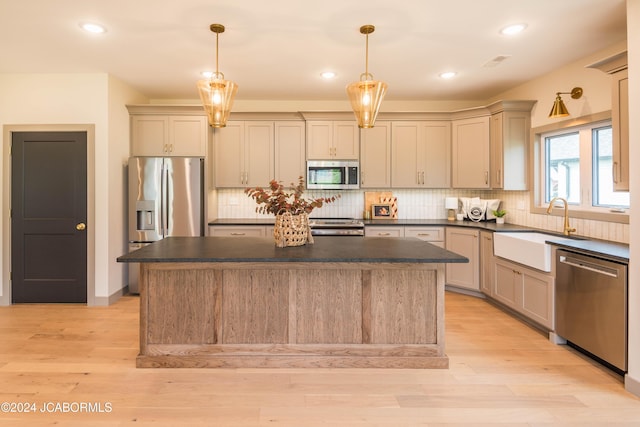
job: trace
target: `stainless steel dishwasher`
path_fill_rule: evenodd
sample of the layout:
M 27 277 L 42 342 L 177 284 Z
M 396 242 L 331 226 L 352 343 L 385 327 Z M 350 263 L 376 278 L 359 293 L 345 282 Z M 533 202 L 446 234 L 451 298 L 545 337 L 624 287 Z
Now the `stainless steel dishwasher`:
M 556 333 L 563 338 L 623 372 L 627 372 L 627 265 L 578 253 L 557 249 L 556 264 L 556 292 L 555 307 Z

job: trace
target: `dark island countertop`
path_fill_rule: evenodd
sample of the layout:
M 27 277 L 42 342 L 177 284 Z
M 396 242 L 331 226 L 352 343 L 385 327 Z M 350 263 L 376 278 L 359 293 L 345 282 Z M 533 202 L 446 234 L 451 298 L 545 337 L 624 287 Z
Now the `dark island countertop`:
M 171 262 L 175 263 L 198 262 L 292 262 L 389 263 L 468 263 L 467 258 L 416 238 L 402 238 L 394 239 L 370 237 L 315 236 L 315 243 L 294 247 L 279 248 L 275 246 L 273 238 L 243 237 L 169 237 L 117 258 L 118 262 L 138 263 L 151 262 Z

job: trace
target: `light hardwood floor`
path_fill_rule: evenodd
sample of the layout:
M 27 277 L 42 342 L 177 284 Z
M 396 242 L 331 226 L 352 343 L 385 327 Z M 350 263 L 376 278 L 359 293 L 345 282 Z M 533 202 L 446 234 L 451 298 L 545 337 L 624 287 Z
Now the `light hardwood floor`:
M 11 402 L 14 410 L 21 403 L 36 403 L 36 413 L 0 413 L 0 425 L 131 426 L 163 425 L 170 426 L 355 426 L 640 426 L 640 400 L 625 391 L 620 378 L 565 346 L 554 346 L 541 334 L 482 300 L 457 294 L 446 293 L 446 351 L 450 358 L 450 368 L 443 370 L 355 369 L 135 369 L 138 344 L 138 298 L 127 296 L 111 307 L 91 307 L 64 305 L 19 305 L 0 308 L 0 402 Z M 104 413 L 40 412 L 45 402 L 74 411 L 82 401 L 113 408 Z

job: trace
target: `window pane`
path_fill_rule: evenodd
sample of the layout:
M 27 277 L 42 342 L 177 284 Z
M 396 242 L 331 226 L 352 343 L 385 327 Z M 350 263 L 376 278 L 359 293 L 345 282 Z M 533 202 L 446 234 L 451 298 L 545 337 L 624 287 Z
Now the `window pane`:
M 580 155 L 579 132 L 574 132 L 545 138 L 545 152 L 546 182 L 545 201 L 548 202 L 554 197 L 564 197 L 569 203 L 576 204 L 580 204 Z
M 630 203 L 629 192 L 613 192 L 612 164 L 612 128 L 609 126 L 593 130 L 594 172 L 593 205 L 605 207 L 621 207 L 628 208 Z

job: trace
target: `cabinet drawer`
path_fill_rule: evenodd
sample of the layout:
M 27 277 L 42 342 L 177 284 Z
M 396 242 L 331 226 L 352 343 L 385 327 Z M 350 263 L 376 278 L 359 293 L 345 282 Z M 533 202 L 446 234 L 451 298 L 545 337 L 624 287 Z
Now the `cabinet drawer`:
M 405 237 L 404 228 L 400 226 L 396 227 L 375 226 L 371 226 L 369 227 L 365 227 L 365 237 Z
M 266 226 L 209 226 L 209 235 L 219 237 L 266 237 Z
M 444 241 L 445 239 L 444 227 L 405 227 L 404 234 L 405 232 L 405 237 L 414 237 L 422 240 L 429 241 Z

